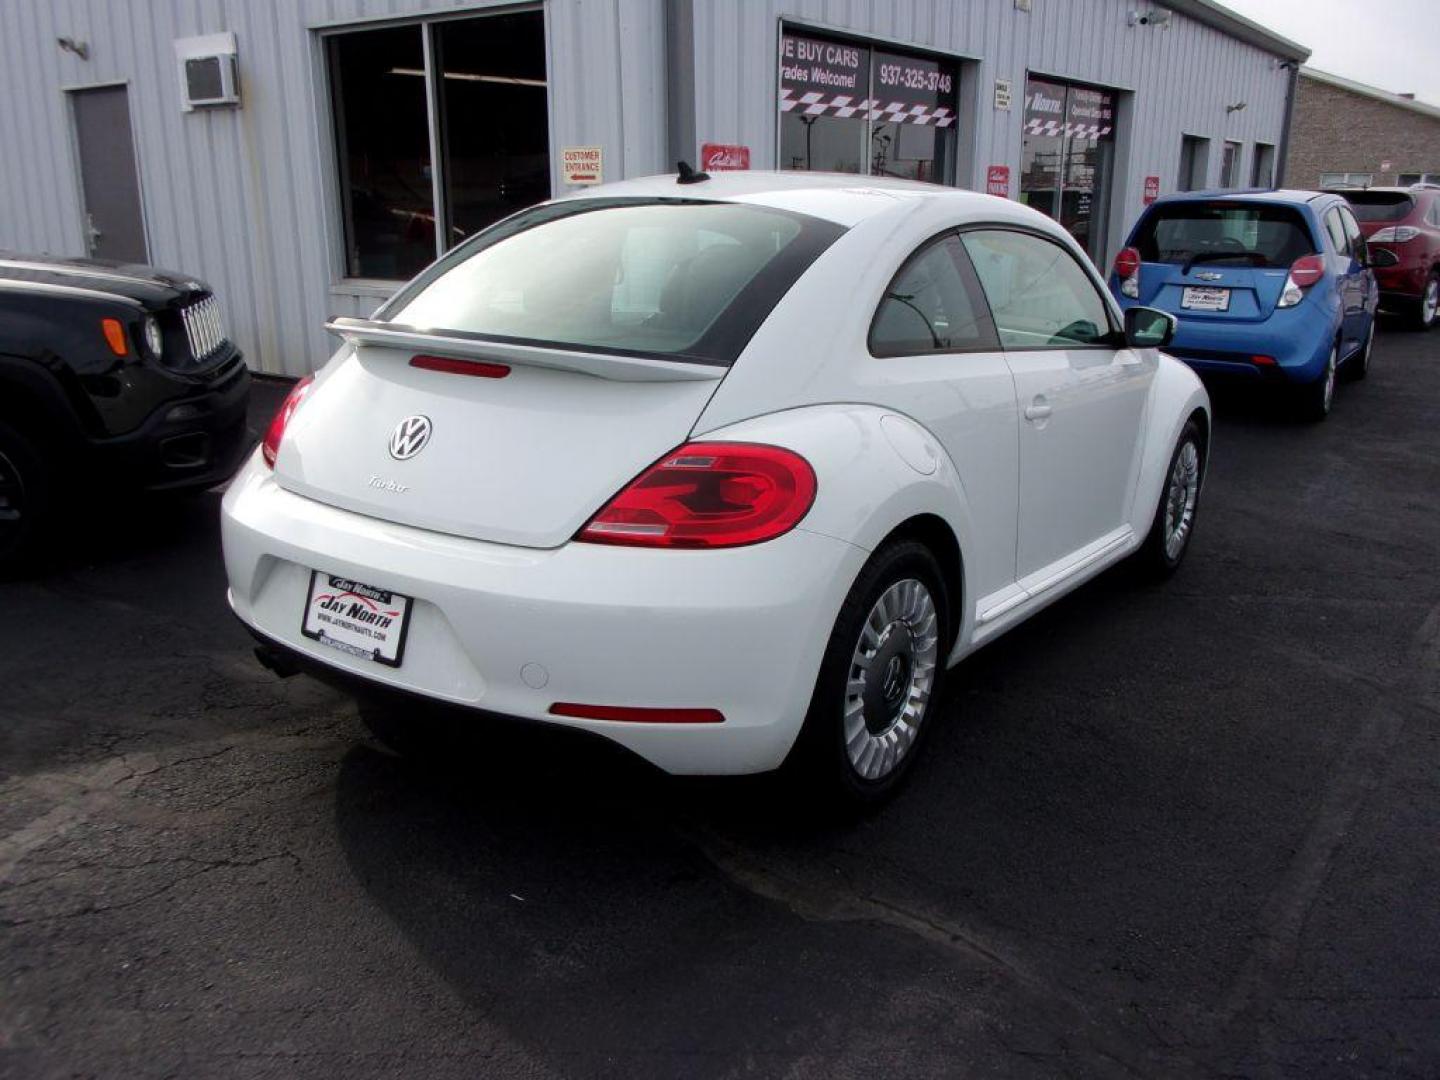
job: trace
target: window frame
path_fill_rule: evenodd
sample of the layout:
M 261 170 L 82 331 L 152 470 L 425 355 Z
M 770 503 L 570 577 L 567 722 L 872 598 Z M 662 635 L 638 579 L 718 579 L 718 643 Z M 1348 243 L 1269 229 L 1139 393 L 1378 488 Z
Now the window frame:
M 360 18 L 310 24 L 316 107 L 322 114 L 318 133 L 323 142 L 321 178 L 326 190 L 322 201 L 327 222 L 331 290 L 390 298 L 412 278 L 378 278 L 351 275 L 347 248 L 349 197 L 345 189 L 336 90 L 330 67 L 330 40 L 365 31 L 414 27 L 420 32 L 425 86 L 427 138 L 432 163 L 431 208 L 436 220 L 436 261 L 459 245 L 443 248 L 444 186 L 437 163 L 440 140 L 440 106 L 437 93 L 439 80 L 432 66 L 435 56 L 434 29 L 438 24 L 496 16 L 539 13 L 545 45 L 547 84 L 551 78 L 551 23 L 547 4 L 540 0 L 480 0 L 474 5 L 459 10 Z M 554 198 L 556 149 L 552 87 L 546 86 L 547 148 L 550 161 L 550 198 Z
M 1275 145 L 1256 141 L 1252 153 L 1250 176 L 1251 186 L 1255 188 L 1271 189 L 1275 188 L 1275 164 L 1274 159 Z M 1267 175 L 1264 179 L 1263 184 L 1259 172 L 1263 164 Z
M 959 238 L 962 228 L 952 226 L 932 235 L 914 247 L 888 279 L 872 314 L 866 336 L 866 349 L 873 359 L 943 356 L 1003 351 L 988 301 L 973 265 Z M 957 260 L 951 255 L 973 309 L 986 315 L 989 329 L 989 340 L 978 344 L 942 349 L 932 347 L 915 350 L 876 351 L 874 336 L 881 312 L 893 287 L 917 260 L 928 254 L 931 249 L 952 239 L 956 242 L 961 259 Z
M 1007 345 L 1001 336 L 986 294 L 967 249 L 962 248 L 978 283 L 1002 352 L 1026 352 L 1068 350 L 1109 350 L 1113 352 L 1125 347 L 1123 322 L 1108 287 L 1082 249 L 1079 256 L 1061 240 L 1043 230 L 1011 222 L 977 222 L 958 227 L 954 230 L 959 237 L 971 232 L 1010 232 L 1028 236 L 1051 244 L 1059 249 L 1076 263 L 1099 297 L 1107 318 L 1108 331 L 1104 338 L 1091 342 L 1014 346 Z

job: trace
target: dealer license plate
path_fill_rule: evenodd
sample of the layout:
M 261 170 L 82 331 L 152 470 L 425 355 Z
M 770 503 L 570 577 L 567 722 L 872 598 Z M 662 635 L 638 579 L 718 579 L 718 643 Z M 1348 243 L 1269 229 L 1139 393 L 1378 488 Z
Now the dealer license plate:
M 1223 312 L 1229 310 L 1231 290 L 1223 288 L 1205 287 L 1187 287 L 1183 290 L 1182 307 L 1186 309 Z
M 351 655 L 393 667 L 401 665 L 412 602 L 411 598 L 339 576 L 312 571 L 301 631 L 307 637 Z

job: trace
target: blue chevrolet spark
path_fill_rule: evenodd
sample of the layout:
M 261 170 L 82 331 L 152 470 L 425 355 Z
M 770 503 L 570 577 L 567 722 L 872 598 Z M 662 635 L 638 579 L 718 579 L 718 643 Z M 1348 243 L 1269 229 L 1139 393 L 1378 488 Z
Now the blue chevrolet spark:
M 1174 314 L 1180 322 L 1169 352 L 1202 373 L 1234 375 L 1288 387 L 1304 414 L 1317 421 L 1329 415 L 1338 371 L 1363 379 L 1369 365 L 1378 292 L 1372 267 L 1382 264 L 1389 252 L 1369 249 L 1345 200 L 1338 195 L 1285 190 L 1187 193 L 1161 198 L 1145 210 L 1116 260 L 1109 283 L 1122 307 L 1151 306 Z

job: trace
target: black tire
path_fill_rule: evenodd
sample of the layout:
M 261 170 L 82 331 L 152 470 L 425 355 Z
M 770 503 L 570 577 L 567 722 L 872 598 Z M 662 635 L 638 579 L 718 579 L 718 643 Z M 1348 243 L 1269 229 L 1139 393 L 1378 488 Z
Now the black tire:
M 40 445 L 28 436 L 8 423 L 0 421 L 0 574 L 14 573 L 33 566 L 49 535 L 54 516 L 55 494 L 51 468 Z
M 1440 321 L 1440 269 L 1432 271 L 1427 280 L 1425 290 L 1419 300 L 1415 301 L 1412 319 L 1416 330 L 1429 331 Z
M 1151 577 L 1163 579 L 1173 575 L 1181 564 L 1193 538 L 1199 510 L 1207 457 L 1206 441 L 1198 422 L 1192 418 L 1182 430 L 1168 464 L 1160 497 L 1151 527 L 1137 555 L 1137 563 Z M 1178 497 L 1182 504 L 1188 503 L 1189 515 L 1178 549 L 1168 542 L 1172 532 L 1173 515 L 1179 507 L 1175 501 Z M 1191 474 L 1188 466 L 1181 466 L 1188 445 L 1193 447 L 1195 471 Z M 1193 484 L 1193 493 L 1177 496 L 1177 486 L 1181 481 L 1183 473 L 1186 481 Z
M 1338 342 L 1333 344 L 1324 370 L 1319 378 L 1312 382 L 1299 387 L 1296 394 L 1296 410 L 1301 419 L 1311 422 L 1321 422 L 1328 418 L 1332 409 L 1336 383 L 1338 379 Z
M 903 539 L 880 547 L 864 565 L 840 610 L 831 632 L 802 731 L 786 765 L 828 811 L 853 812 L 877 807 L 893 795 L 908 774 L 938 710 L 952 635 L 951 604 L 938 563 L 928 546 Z M 903 615 L 887 626 L 871 659 L 876 666 L 863 695 L 851 693 L 851 672 L 866 623 L 883 596 L 918 595 L 908 582 L 920 583 L 933 606 L 934 660 L 930 672 L 924 673 L 924 659 L 929 653 L 925 616 L 910 624 Z M 908 739 L 881 776 L 864 776 L 847 749 L 847 707 L 857 696 L 863 703 L 859 718 L 871 747 L 893 741 L 896 746 Z M 926 677 L 930 685 L 913 723 L 903 714 Z M 886 687 L 898 679 L 908 689 L 892 697 Z M 890 728 L 883 728 L 885 716 L 893 716 Z M 909 660 L 904 655 L 907 646 L 913 646 Z

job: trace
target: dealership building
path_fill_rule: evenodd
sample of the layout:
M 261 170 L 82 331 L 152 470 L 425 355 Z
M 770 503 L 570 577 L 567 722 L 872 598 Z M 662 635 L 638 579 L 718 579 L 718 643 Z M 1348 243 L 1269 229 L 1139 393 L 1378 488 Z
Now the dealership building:
M 0 191 L 0 249 L 150 262 L 208 280 L 220 295 L 228 330 L 257 370 L 294 376 L 319 366 L 336 345 L 322 326 L 329 315 L 366 315 L 438 253 L 522 206 L 594 183 L 669 171 L 682 159 L 705 168 L 810 169 L 913 178 L 1004 195 L 1056 217 L 1103 264 L 1147 201 L 1164 192 L 1278 182 L 1303 48 L 1207 0 L 550 0 L 528 4 L 443 0 L 83 0 L 12 0 L 0 7 Z

